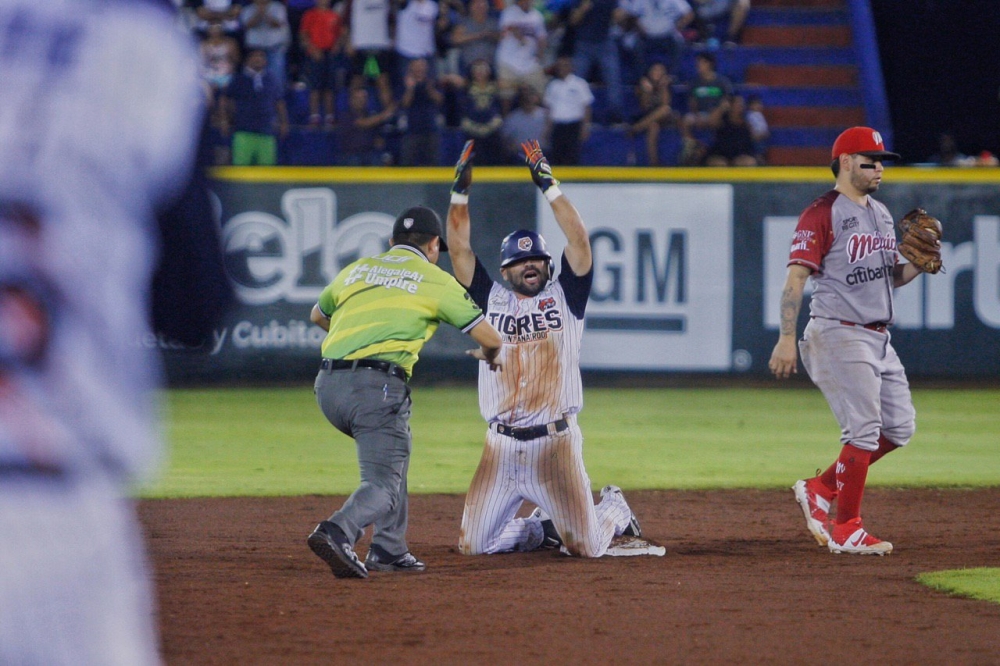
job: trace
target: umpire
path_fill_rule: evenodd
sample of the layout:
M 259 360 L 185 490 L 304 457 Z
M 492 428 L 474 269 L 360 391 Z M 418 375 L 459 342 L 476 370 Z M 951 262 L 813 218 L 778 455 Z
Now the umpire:
M 394 222 L 390 251 L 374 257 L 359 259 L 342 270 L 322 292 L 311 313 L 311 320 L 329 332 L 322 345 L 322 363 L 313 388 L 321 411 L 338 430 L 355 439 L 362 483 L 329 519 L 321 522 L 306 542 L 339 578 L 366 578 L 369 571 L 423 571 L 426 565 L 410 553 L 405 538 L 408 516 L 407 476 L 411 447 L 409 420 L 411 412 L 410 388 L 407 383 L 421 348 L 431 337 L 442 320 L 472 336 L 494 370 L 502 339 L 464 289 L 451 275 L 436 266 L 441 251 L 447 251 L 439 215 L 429 208 L 418 206 L 405 210 Z M 353 549 L 368 525 L 375 525 L 370 548 L 363 565 Z

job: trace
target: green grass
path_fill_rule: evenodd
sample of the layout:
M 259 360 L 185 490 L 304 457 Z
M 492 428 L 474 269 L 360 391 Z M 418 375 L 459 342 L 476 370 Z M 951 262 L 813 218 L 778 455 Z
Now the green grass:
M 1000 568 L 977 568 L 942 571 L 917 575 L 917 581 L 935 589 L 952 594 L 1000 603 Z
M 580 421 L 585 437 L 584 456 L 594 487 L 610 483 L 633 489 L 687 488 L 784 487 L 833 461 L 839 450 L 839 429 L 820 392 L 812 387 L 750 389 L 587 389 Z M 358 474 L 353 441 L 334 430 L 320 413 L 309 385 L 300 388 L 176 390 L 165 393 L 169 461 L 158 481 L 140 492 L 147 497 L 254 495 L 345 494 L 357 486 Z M 918 414 L 918 431 L 909 447 L 875 466 L 868 479 L 872 486 L 1000 486 L 1000 456 L 996 456 L 996 409 L 1000 401 L 1000 390 L 930 389 L 913 391 Z M 411 492 L 465 492 L 479 458 L 485 426 L 479 414 L 475 387 L 414 387 L 413 431 L 414 445 L 409 478 Z

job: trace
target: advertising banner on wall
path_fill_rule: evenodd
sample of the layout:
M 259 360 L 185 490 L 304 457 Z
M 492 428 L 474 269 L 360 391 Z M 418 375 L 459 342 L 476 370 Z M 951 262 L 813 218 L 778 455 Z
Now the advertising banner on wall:
M 824 182 L 564 182 L 561 187 L 580 210 L 592 240 L 595 276 L 583 346 L 583 369 L 606 371 L 745 373 L 764 375 L 778 331 L 778 305 L 793 231 L 800 211 L 833 184 Z M 309 322 L 309 312 L 321 289 L 350 261 L 387 249 L 393 219 L 404 209 L 419 202 L 447 215 L 449 182 L 331 183 L 268 183 L 219 180 L 212 183 L 222 229 L 226 265 L 237 292 L 238 306 L 208 344 L 194 350 L 155 336 L 143 343 L 162 348 L 172 382 L 309 380 L 316 367 L 324 332 Z M 882 186 L 877 196 L 897 218 L 919 204 L 944 222 L 944 273 L 922 277 L 896 291 L 896 321 L 891 337 L 911 376 L 983 378 L 1000 376 L 1000 189 L 994 184 L 937 184 L 900 182 Z M 530 182 L 488 182 L 475 185 L 471 207 L 473 248 L 494 278 L 499 278 L 499 246 L 504 235 L 518 228 L 539 229 L 557 258 L 566 242 L 547 203 Z M 477 366 L 462 353 L 475 344 L 456 330 L 444 325 L 422 352 L 417 375 L 472 377 Z M 808 288 L 799 331 L 808 315 Z M 446 254 L 439 263 L 450 271 Z
M 683 370 L 726 370 L 730 369 L 732 292 L 732 186 L 727 184 L 567 184 L 560 187 L 582 213 L 590 235 L 594 258 L 594 285 L 588 305 L 581 363 L 584 369 Z M 547 201 L 538 194 L 539 228 L 557 257 L 566 243 Z

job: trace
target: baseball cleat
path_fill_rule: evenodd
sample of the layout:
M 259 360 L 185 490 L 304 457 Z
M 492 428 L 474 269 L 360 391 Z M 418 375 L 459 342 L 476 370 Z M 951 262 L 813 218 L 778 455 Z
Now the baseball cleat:
M 622 532 L 622 536 L 642 537 L 642 532 L 639 522 L 635 514 L 629 507 L 630 515 L 630 522 Z M 601 489 L 600 495 L 603 498 L 610 494 L 617 494 L 625 503 L 623 492 L 619 487 L 610 484 Z
M 540 519 L 543 530 L 543 540 L 539 548 L 548 550 L 562 547 L 562 540 L 551 519 L 540 507 L 536 507 L 528 517 Z
M 419 560 L 408 551 L 394 558 L 386 553 L 384 549 L 372 544 L 364 562 L 365 567 L 369 570 L 383 572 L 420 572 L 426 569 L 425 563 Z
M 341 578 L 368 578 L 367 568 L 360 562 L 344 532 L 336 525 L 328 521 L 322 521 L 308 538 L 307 543 L 312 551 L 329 565 L 334 576 Z
M 892 553 L 893 545 L 889 542 L 880 540 L 866 532 L 859 517 L 842 524 L 835 525 L 828 546 L 831 552 L 837 554 L 841 553 L 883 556 Z
M 830 540 L 830 534 L 827 527 L 829 519 L 830 501 L 810 489 L 810 482 L 803 480 L 799 480 L 792 487 L 796 500 L 803 512 L 808 529 L 820 546 L 826 546 Z

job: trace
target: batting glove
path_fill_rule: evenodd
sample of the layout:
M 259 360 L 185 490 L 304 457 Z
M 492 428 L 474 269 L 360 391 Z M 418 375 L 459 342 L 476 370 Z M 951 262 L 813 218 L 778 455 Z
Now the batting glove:
M 474 154 L 473 150 L 474 144 L 474 140 L 468 140 L 464 145 L 462 153 L 455 166 L 455 177 L 451 191 L 453 196 L 458 195 L 467 199 L 468 194 L 471 188 L 473 167 L 472 160 Z
M 531 171 L 532 178 L 534 182 L 544 194 L 548 195 L 551 188 L 557 188 L 559 182 L 552 173 L 551 168 L 546 158 L 543 153 L 537 140 L 531 140 L 520 144 L 525 155 L 526 161 Z

